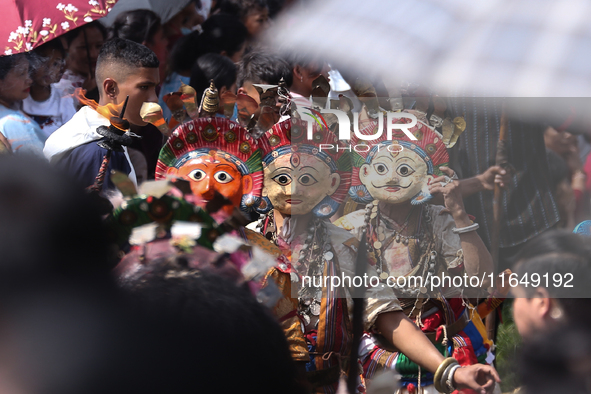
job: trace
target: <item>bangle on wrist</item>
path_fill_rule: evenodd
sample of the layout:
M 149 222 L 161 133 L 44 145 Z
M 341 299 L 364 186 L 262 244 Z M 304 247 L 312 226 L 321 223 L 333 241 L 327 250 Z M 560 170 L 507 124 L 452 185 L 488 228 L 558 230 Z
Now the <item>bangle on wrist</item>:
M 474 223 L 470 225 L 465 227 L 459 228 L 452 228 L 452 232 L 456 234 L 461 234 L 477 230 L 479 228 L 479 224 L 478 223 Z
M 456 365 L 457 364 L 453 363 L 447 367 L 443 373 L 440 380 L 440 384 L 442 388 L 442 392 L 448 393 L 448 384 L 447 384 L 449 377 L 451 371 L 454 365 Z
M 451 366 L 448 375 L 446 382 L 445 382 L 448 389 L 449 389 L 449 393 L 450 393 L 456 390 L 456 388 L 454 384 L 454 380 L 455 372 L 462 367 L 458 364 Z
M 455 365 L 459 365 L 458 361 L 452 357 L 444 359 L 438 367 L 434 375 L 434 380 L 433 378 L 434 385 L 436 390 L 440 392 L 446 393 L 448 392 L 445 380 L 442 378 L 449 376 L 449 372 L 452 370 L 449 368 Z

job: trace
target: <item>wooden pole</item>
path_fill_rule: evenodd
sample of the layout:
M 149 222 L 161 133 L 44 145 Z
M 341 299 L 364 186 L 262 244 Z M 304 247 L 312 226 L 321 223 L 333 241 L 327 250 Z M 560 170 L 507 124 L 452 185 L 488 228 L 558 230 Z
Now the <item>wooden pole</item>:
M 502 213 L 501 201 L 503 192 L 499 184 L 495 183 L 494 186 L 493 209 L 493 218 L 491 238 L 491 253 L 493 261 L 495 274 L 499 272 L 499 253 L 500 237 Z M 506 150 L 506 142 L 508 135 L 508 120 L 505 101 L 503 98 L 502 106 L 499 139 L 497 144 L 496 165 L 502 166 L 508 162 L 508 158 Z M 496 340 L 496 328 L 497 324 L 495 312 L 489 314 L 486 320 L 486 327 L 489 339 Z

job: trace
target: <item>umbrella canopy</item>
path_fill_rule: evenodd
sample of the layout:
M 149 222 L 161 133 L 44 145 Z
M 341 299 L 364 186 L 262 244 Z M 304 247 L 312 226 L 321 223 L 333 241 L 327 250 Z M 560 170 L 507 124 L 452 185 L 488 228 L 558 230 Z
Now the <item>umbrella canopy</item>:
M 119 0 L 118 2 L 108 16 L 101 21 L 108 26 L 112 25 L 117 15 L 123 12 L 140 9 L 146 9 L 155 12 L 160 18 L 162 23 L 166 23 L 174 16 L 189 4 L 191 0 Z
M 9 55 L 29 51 L 40 45 L 69 31 L 106 15 L 115 4 L 117 0 L 70 0 L 65 3 L 52 0 L 4 0 L 2 6 L 4 23 L 0 24 L 0 39 L 4 48 L 2 55 Z
M 405 80 L 431 87 L 442 94 L 459 87 L 468 87 L 483 95 L 527 97 L 576 97 L 591 96 L 591 5 L 588 0 L 567 0 L 559 2 L 548 0 L 403 0 L 393 1 L 371 0 L 327 0 L 323 1 L 307 1 L 275 23 L 268 36 L 271 43 L 332 60 L 339 67 L 352 66 L 366 73 L 378 73 L 381 77 L 394 81 Z

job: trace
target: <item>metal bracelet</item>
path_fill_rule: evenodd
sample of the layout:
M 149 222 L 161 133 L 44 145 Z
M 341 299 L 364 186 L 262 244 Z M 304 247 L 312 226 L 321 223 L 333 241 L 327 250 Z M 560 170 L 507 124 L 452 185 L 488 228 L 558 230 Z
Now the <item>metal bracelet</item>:
M 453 378 L 457 369 L 462 367 L 458 364 L 450 367 L 450 371 L 447 375 L 446 383 L 446 387 L 449 389 L 449 393 L 451 393 L 456 390 L 455 385 L 454 387 L 454 382 Z
M 447 383 L 449 375 L 453 366 L 457 365 L 458 364 L 454 363 L 447 366 L 447 367 L 441 376 L 440 379 L 439 385 L 441 388 L 440 392 L 447 393 L 451 393 L 451 391 L 448 391 L 448 388 Z
M 470 225 L 465 227 L 459 228 L 452 228 L 452 232 L 456 234 L 460 234 L 469 232 L 477 230 L 479 228 L 479 224 L 478 223 L 474 223 Z
M 445 373 L 450 365 L 459 365 L 458 361 L 454 357 L 449 357 L 444 359 L 438 367 L 434 375 L 434 385 L 436 390 L 440 392 L 445 392 L 446 388 L 445 387 L 445 380 L 442 379 Z

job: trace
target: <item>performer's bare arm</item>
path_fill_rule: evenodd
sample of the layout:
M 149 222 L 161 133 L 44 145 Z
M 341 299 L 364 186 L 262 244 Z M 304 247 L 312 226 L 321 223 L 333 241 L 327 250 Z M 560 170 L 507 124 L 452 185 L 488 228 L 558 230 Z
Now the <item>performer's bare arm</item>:
M 376 321 L 376 328 L 397 348 L 411 360 L 427 370 L 434 373 L 444 359 L 440 353 L 423 333 L 402 311 L 398 312 L 388 312 L 379 315 Z M 480 364 L 459 368 L 454 375 L 454 381 L 457 388 L 470 388 L 482 393 L 492 393 L 496 382 L 500 382 L 500 379 L 493 367 Z
M 469 276 L 475 276 L 484 277 L 493 272 L 494 268 L 492 257 L 476 231 L 471 231 L 460 234 L 461 245 L 464 256 L 464 269 Z M 434 178 L 429 190 L 431 194 L 439 194 L 443 195 L 444 203 L 447 210 L 451 214 L 458 229 L 470 226 L 472 223 L 464 207 L 460 184 L 457 180 L 447 183 L 444 187 L 441 182 L 446 183 L 446 177 Z M 454 172 L 450 168 L 444 167 L 439 168 L 449 177 L 453 176 Z M 490 285 L 485 282 L 482 287 L 486 288 Z

